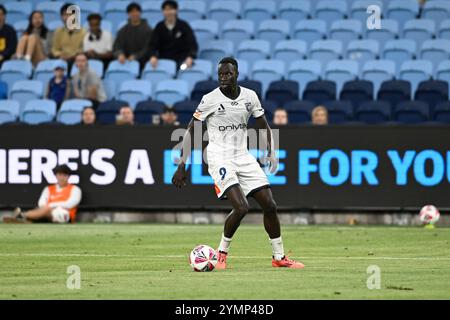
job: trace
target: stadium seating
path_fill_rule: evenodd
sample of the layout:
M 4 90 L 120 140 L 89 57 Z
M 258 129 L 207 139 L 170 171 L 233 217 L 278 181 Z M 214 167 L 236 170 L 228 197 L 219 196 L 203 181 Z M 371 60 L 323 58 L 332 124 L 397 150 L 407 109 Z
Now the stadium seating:
M 52 121 L 56 114 L 56 103 L 52 100 L 42 99 L 37 100 L 29 100 L 26 104 L 20 114 L 20 120 L 25 123 L 34 125 Z
M 381 46 L 382 47 L 383 47 L 385 42 L 389 40 L 393 40 L 397 38 L 399 33 L 399 25 L 397 21 L 388 19 L 382 19 L 381 22 L 381 28 L 379 29 L 366 29 L 366 38 L 369 39 L 378 40 Z
M 377 101 L 366 101 L 361 103 L 357 108 L 355 112 L 355 119 L 364 123 L 369 124 L 379 124 L 384 122 L 388 122 L 391 118 L 392 109 L 391 108 L 390 103 L 386 101 L 379 100 Z
M 417 91 L 415 93 L 414 99 L 417 101 L 422 101 L 426 102 L 429 106 L 432 111 L 434 107 L 437 104 L 448 100 L 449 92 L 449 83 L 445 81 L 437 80 L 430 80 L 419 83 Z
M 193 101 L 189 100 L 187 101 L 181 101 L 174 104 L 173 107 L 177 114 L 177 118 L 180 123 L 183 124 L 187 124 L 192 118 L 192 116 L 196 109 L 198 105 L 198 101 Z
M 228 1 L 215 1 L 211 2 L 208 12 L 209 14 L 209 19 L 215 20 L 220 24 L 218 25 L 223 25 L 227 20 L 231 20 L 238 19 L 241 12 L 241 4 L 239 1 L 232 0 Z
M 135 61 L 127 61 L 123 64 L 116 60 L 110 63 L 105 74 L 105 79 L 113 82 L 116 84 L 116 88 L 120 88 L 121 83 L 127 80 L 132 80 L 137 78 L 139 74 L 139 62 Z
M 216 80 L 208 80 L 204 81 L 200 81 L 196 83 L 191 93 L 191 100 L 199 102 L 201 101 L 202 97 L 218 87 L 219 85 L 218 81 Z
M 163 102 L 169 106 L 173 106 L 177 102 L 185 100 L 190 97 L 189 90 L 189 85 L 187 81 L 183 80 L 163 80 L 157 84 L 156 88 L 154 92 L 154 99 Z
M 283 20 L 263 20 L 259 25 L 257 33 L 257 39 L 268 40 L 272 48 L 275 47 L 276 43 L 281 40 L 285 40 L 289 38 L 290 34 L 290 26 L 289 21 Z
M 186 21 L 191 21 L 201 19 L 205 16 L 206 12 L 206 4 L 204 1 L 190 0 L 188 1 L 180 1 L 179 3 L 179 7 L 178 14 L 180 18 Z
M 320 61 L 314 60 L 303 60 L 301 61 L 293 61 L 291 65 L 289 66 L 288 70 L 287 79 L 296 81 L 299 83 L 300 89 L 299 98 L 303 97 L 303 91 L 307 84 L 312 81 L 318 80 L 322 73 L 322 66 Z
M 377 95 L 377 100 L 384 100 L 390 102 L 391 106 L 396 106 L 400 102 L 409 100 L 411 96 L 411 85 L 408 81 L 398 80 L 389 80 L 382 83 Z
M 442 122 L 448 124 L 450 124 L 450 101 L 444 101 L 446 102 L 441 102 L 436 105 L 434 109 L 433 116 L 433 120 L 435 121 Z
M 54 70 L 57 65 L 65 65 L 66 75 L 68 74 L 68 65 L 66 61 L 58 59 L 47 59 L 49 60 L 44 60 L 39 63 L 36 68 L 34 72 L 33 78 L 34 80 L 38 80 L 42 82 L 44 86 L 47 86 L 50 79 L 54 77 Z
M 421 81 L 429 80 L 433 73 L 433 65 L 431 61 L 425 60 L 409 60 L 411 61 L 406 61 L 402 64 L 400 68 L 399 79 L 409 81 L 411 84 L 412 92 L 415 92 L 418 85 Z
M 356 19 L 362 22 L 362 23 L 366 23 L 368 17 L 367 10 L 369 6 L 373 5 L 377 6 L 381 8 L 381 12 L 383 12 L 383 2 L 374 0 L 356 0 L 358 1 L 354 1 L 351 5 L 350 12 L 350 16 L 348 16 L 352 19 Z
M 444 60 L 446 61 L 442 61 L 438 66 L 436 72 L 436 79 L 445 81 L 450 84 L 450 60 Z M 450 100 L 450 96 L 449 94 L 449 98 Z
M 281 80 L 285 72 L 285 63 L 280 60 L 258 60 L 253 64 L 252 73 L 252 79 L 256 79 L 262 83 L 262 91 L 263 97 L 268 89 L 270 83 L 273 81 Z
M 20 105 L 21 111 L 22 111 L 28 101 L 42 98 L 44 91 L 44 87 L 41 81 L 35 80 L 23 80 L 15 82 L 10 92 L 10 99 L 18 101 Z
M 10 122 L 14 122 L 18 119 L 20 112 L 20 105 L 18 101 L 12 100 L 0 100 L 0 124 L 2 124 Z
M 422 18 L 424 18 L 429 19 L 434 21 L 438 24 L 442 22 L 442 21 L 450 18 L 450 2 L 449 2 L 445 0 L 436 0 L 432 1 L 426 1 L 422 10 L 422 15 L 421 13 Z
M 311 112 L 315 106 L 314 102 L 308 101 L 301 101 L 292 101 L 287 103 L 284 108 L 288 113 L 288 122 L 296 124 L 306 123 L 311 121 Z
M 32 74 L 32 65 L 30 61 L 22 60 L 8 60 L 10 61 L 5 61 L 2 65 L 0 72 L 0 80 L 6 83 L 10 92 L 14 83 L 21 80 L 26 80 L 30 78 Z
M 282 40 L 278 41 L 274 48 L 272 57 L 275 59 L 284 61 L 288 65 L 295 60 L 302 60 L 306 54 L 307 45 L 305 41 L 299 40 Z
M 408 20 L 414 19 L 418 16 L 419 12 L 419 5 L 418 1 L 393 0 L 388 2 L 388 5 L 386 9 L 386 17 L 393 20 L 397 21 L 401 26 Z
M 322 0 L 317 2 L 315 12 L 315 18 L 324 20 L 330 23 L 334 21 L 344 19 L 346 15 L 347 11 L 347 5 L 348 7 L 347 1 L 341 0 Z
M 299 21 L 306 20 L 311 17 L 311 2 L 307 0 L 282 0 L 279 6 L 278 13 L 278 18 L 289 21 L 291 26 L 293 26 Z
M 0 81 L 0 100 L 5 99 L 9 98 L 8 97 L 8 87 L 7 83 L 6 83 L 2 81 Z
M 270 43 L 265 40 L 246 40 L 241 42 L 237 49 L 237 58 L 242 60 L 246 60 L 251 65 L 254 61 L 266 59 L 270 56 Z
M 346 55 L 347 59 L 353 60 L 358 62 L 360 70 L 366 61 L 377 59 L 380 51 L 379 44 L 376 40 L 354 40 L 349 43 L 347 49 Z
M 135 117 L 135 122 L 141 124 L 149 124 L 153 123 L 153 118 L 155 115 L 159 122 L 159 116 L 162 112 L 165 106 L 164 102 L 156 101 L 152 101 L 148 100 L 144 101 L 138 103 L 134 111 Z
M 104 13 L 104 20 L 108 20 L 112 23 L 115 28 L 117 28 L 121 22 L 126 20 L 128 19 L 126 11 L 126 8 L 129 3 L 128 1 L 108 1 L 105 6 Z
M 244 80 L 238 82 L 239 85 L 250 89 L 256 92 L 257 95 L 260 100 L 263 98 L 263 91 L 262 84 L 260 81 L 254 80 Z
M 371 81 L 374 85 L 374 91 L 378 92 L 379 89 L 382 82 L 393 79 L 395 75 L 395 63 L 391 61 L 387 60 L 374 60 L 370 61 L 367 61 L 363 66 L 361 74 L 362 79 Z
M 42 11 L 46 21 L 53 21 L 60 20 L 60 10 L 64 3 L 65 2 L 59 1 L 42 1 L 44 2 L 39 2 L 36 6 L 36 10 Z
M 406 124 L 416 124 L 424 122 L 428 120 L 430 115 L 428 106 L 426 102 L 418 101 L 403 101 L 398 104 L 394 109 L 393 114 L 393 120 Z
M 327 26 L 325 21 L 321 20 L 312 19 L 310 20 L 302 20 L 297 23 L 294 28 L 293 35 L 294 39 L 302 40 L 307 42 L 309 47 L 314 41 L 322 40 L 326 38 L 327 30 Z
M 415 41 L 408 39 L 400 39 L 398 40 L 390 40 L 386 42 L 382 55 L 382 59 L 394 61 L 396 66 L 396 75 L 400 71 L 400 67 L 403 62 L 408 60 L 412 60 L 415 56 L 417 46 Z
M 331 60 L 327 65 L 325 69 L 325 79 L 336 82 L 337 89 L 338 96 L 345 82 L 357 79 L 358 73 L 358 62 L 351 60 Z
M 340 124 L 344 123 L 353 119 L 353 106 L 351 102 L 342 100 L 340 101 L 326 101 L 324 104 L 328 112 L 328 117 L 329 123 L 334 124 Z
M 405 23 L 403 30 L 403 38 L 415 41 L 417 48 L 420 48 L 423 42 L 433 38 L 436 32 L 436 25 L 433 20 L 423 19 L 417 19 L 413 20 L 410 20 Z
M 270 100 L 276 102 L 280 106 L 284 106 L 287 102 L 297 100 L 299 96 L 299 86 L 297 82 L 289 80 L 282 80 L 276 81 L 271 82 L 268 89 L 266 93 L 266 100 Z
M 101 103 L 96 111 L 97 119 L 97 123 L 102 124 L 112 124 L 116 122 L 116 117 L 119 112 L 121 107 L 129 105 L 128 104 L 128 103 L 124 101 L 116 100 L 112 100 Z
M 217 64 L 224 56 L 228 56 L 233 54 L 234 50 L 233 42 L 229 40 L 214 40 L 204 43 L 206 44 L 200 44 L 199 57 L 201 59 L 205 59 L 210 61 L 214 64 Z
M 330 28 L 329 35 L 330 39 L 339 40 L 343 43 L 344 47 L 347 47 L 348 43 L 353 40 L 358 40 L 362 36 L 362 32 L 363 28 L 362 23 L 358 20 L 337 20 L 332 23 Z
M 217 38 L 219 33 L 219 25 L 217 21 L 213 20 L 195 20 L 189 23 L 194 32 L 198 43 L 202 43 L 208 41 L 213 40 Z
M 255 23 L 259 23 L 261 21 L 271 19 L 276 15 L 276 2 L 271 0 L 250 0 L 245 2 L 244 8 L 242 14 L 243 18 L 254 21 Z
M 175 61 L 164 59 L 159 59 L 155 69 L 150 63 L 146 63 L 141 78 L 145 80 L 148 80 L 155 84 L 161 81 L 166 80 L 172 79 L 175 77 L 177 70 L 177 66 Z
M 92 107 L 92 103 L 90 100 L 78 99 L 72 99 L 63 102 L 57 115 L 57 121 L 64 124 L 68 125 L 72 125 L 80 123 L 82 119 L 82 112 L 84 108 L 88 107 Z
M 340 100 L 346 100 L 351 101 L 354 107 L 365 101 L 368 101 L 374 99 L 374 87 L 372 81 L 362 80 L 354 80 L 346 82 L 345 83 L 339 97 L 340 97 Z
M 312 43 L 309 52 L 309 58 L 314 60 L 318 60 L 324 65 L 332 60 L 339 60 L 343 53 L 343 45 L 341 41 L 335 40 L 320 40 Z
M 126 101 L 134 109 L 138 102 L 142 101 L 147 100 L 152 97 L 152 85 L 150 81 L 146 80 L 127 80 L 122 83 L 118 92 L 117 97 L 119 100 Z
M 438 37 L 442 39 L 450 39 L 450 19 L 448 19 L 441 22 L 438 34 Z
M 303 99 L 312 101 L 318 104 L 322 104 L 327 101 L 336 100 L 336 83 L 332 81 L 324 80 L 318 80 L 316 81 L 312 81 L 308 83 L 303 93 Z
M 196 82 L 210 79 L 212 74 L 213 65 L 210 61 L 206 60 L 196 59 L 192 67 L 185 70 L 181 70 L 178 74 L 177 79 L 186 80 L 189 84 L 189 92 L 191 92 Z
M 32 11 L 32 4 L 28 2 L 16 1 L 6 1 L 8 2 L 4 3 L 5 7 L 8 12 L 7 17 L 7 21 L 9 24 L 13 24 L 19 21 L 24 20 L 28 20 L 28 17 Z
M 147 20 L 147 21 L 152 28 L 154 28 L 158 22 L 160 22 L 163 18 L 163 16 L 161 10 L 161 5 L 163 1 L 161 0 L 153 0 L 151 1 L 146 1 L 141 4 L 142 10 L 142 18 Z
M 28 25 L 28 20 L 22 20 L 12 23 L 13 28 L 16 30 L 17 38 L 20 39 L 26 29 L 27 29 Z M 9 18 L 8 19 L 9 21 Z
M 434 40 L 426 40 L 423 44 L 420 50 L 420 59 L 431 61 L 434 65 L 435 68 L 439 62 L 445 60 L 450 59 L 450 40 L 446 39 L 436 39 Z

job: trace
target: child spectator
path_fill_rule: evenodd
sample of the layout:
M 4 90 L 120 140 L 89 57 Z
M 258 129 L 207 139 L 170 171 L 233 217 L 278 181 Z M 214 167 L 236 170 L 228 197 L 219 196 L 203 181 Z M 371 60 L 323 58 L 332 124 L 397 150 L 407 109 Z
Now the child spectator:
M 47 89 L 46 99 L 47 98 L 54 101 L 57 103 L 58 108 L 61 106 L 62 102 L 70 97 L 70 83 L 69 79 L 65 75 L 65 65 L 62 63 L 56 65 L 54 69 L 54 77 L 50 79 Z

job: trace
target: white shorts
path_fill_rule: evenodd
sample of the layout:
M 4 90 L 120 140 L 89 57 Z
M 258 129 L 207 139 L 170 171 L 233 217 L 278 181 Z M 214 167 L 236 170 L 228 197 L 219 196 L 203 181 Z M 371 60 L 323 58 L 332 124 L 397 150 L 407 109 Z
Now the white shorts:
M 246 197 L 251 196 L 254 192 L 266 187 L 270 186 L 267 176 L 255 158 L 249 153 L 230 159 L 223 160 L 215 158 L 211 159 L 208 156 L 208 171 L 214 181 L 214 185 L 216 193 L 219 199 L 225 199 L 226 197 L 225 192 L 231 187 L 235 185 L 240 185 Z
M 64 209 L 65 208 L 57 207 L 59 208 L 55 208 L 51 211 L 52 221 L 54 223 L 68 223 L 70 219 L 70 215 L 68 210 Z

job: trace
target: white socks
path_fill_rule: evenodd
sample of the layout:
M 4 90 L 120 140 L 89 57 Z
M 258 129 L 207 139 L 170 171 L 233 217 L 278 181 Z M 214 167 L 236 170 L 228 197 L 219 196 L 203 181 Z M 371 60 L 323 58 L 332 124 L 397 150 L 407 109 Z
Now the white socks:
M 25 55 L 24 59 L 28 61 L 31 61 L 31 56 L 29 55 Z
M 218 250 L 222 252 L 228 253 L 230 245 L 232 240 L 231 238 L 226 238 L 222 233 L 222 237 L 219 246 Z
M 278 238 L 270 239 L 269 238 L 272 248 L 274 260 L 281 260 L 285 257 L 283 245 L 281 237 Z

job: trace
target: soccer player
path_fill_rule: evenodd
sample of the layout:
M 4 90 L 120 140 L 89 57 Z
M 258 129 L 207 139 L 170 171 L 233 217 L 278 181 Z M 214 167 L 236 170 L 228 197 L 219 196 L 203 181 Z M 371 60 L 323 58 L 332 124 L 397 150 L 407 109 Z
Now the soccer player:
M 186 185 L 187 174 L 185 165 L 189 154 L 191 139 L 195 126 L 202 121 L 206 122 L 209 139 L 207 150 L 208 171 L 215 183 L 215 190 L 219 199 L 227 198 L 231 202 L 233 209 L 226 219 L 222 236 L 218 249 L 218 263 L 216 268 L 225 270 L 227 256 L 232 238 L 249 209 L 247 197 L 253 197 L 261 207 L 264 213 L 264 227 L 269 236 L 273 254 L 272 267 L 304 268 L 303 264 L 290 259 L 284 253 L 279 220 L 277 216 L 277 206 L 273 198 L 269 183 L 266 175 L 256 160 L 249 152 L 247 148 L 247 123 L 250 116 L 254 117 L 258 127 L 267 130 L 267 158 L 270 172 L 274 173 L 277 169 L 278 163 L 275 153 L 272 132 L 268 124 L 259 100 L 255 92 L 237 84 L 238 74 L 238 62 L 233 57 L 225 57 L 218 64 L 218 77 L 220 86 L 203 97 L 189 124 L 183 140 L 183 149 L 177 169 L 172 179 L 172 183 L 179 188 Z

